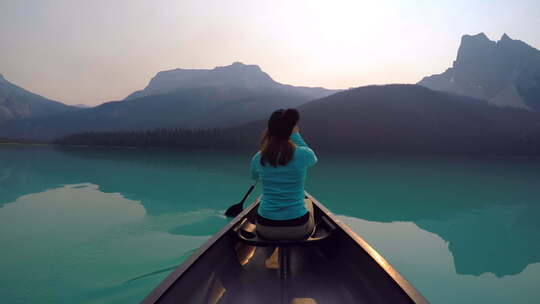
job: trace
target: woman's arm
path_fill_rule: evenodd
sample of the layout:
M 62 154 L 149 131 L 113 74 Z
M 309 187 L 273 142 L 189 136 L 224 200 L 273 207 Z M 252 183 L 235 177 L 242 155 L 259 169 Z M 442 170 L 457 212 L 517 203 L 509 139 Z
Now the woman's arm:
M 318 159 L 316 155 L 313 150 L 306 146 L 306 147 L 302 148 L 304 149 L 308 152 L 307 155 L 306 162 L 308 167 L 311 166 L 315 165 L 317 163 Z
M 251 160 L 250 170 L 251 174 L 251 178 L 256 181 L 259 180 L 259 173 L 258 168 L 260 164 L 259 163 L 259 159 L 257 156 L 261 154 L 259 152 L 253 156 Z
M 309 148 L 305 141 L 303 139 L 298 131 L 298 127 L 296 125 L 290 138 L 293 143 L 298 147 L 299 147 L 306 152 L 306 164 L 309 168 L 309 166 L 313 166 L 318 160 L 317 156 L 311 148 Z
M 308 146 L 303 139 L 298 131 L 294 131 L 297 130 L 297 127 L 294 128 L 293 132 L 290 137 L 291 141 L 297 146 L 302 147 L 308 147 Z

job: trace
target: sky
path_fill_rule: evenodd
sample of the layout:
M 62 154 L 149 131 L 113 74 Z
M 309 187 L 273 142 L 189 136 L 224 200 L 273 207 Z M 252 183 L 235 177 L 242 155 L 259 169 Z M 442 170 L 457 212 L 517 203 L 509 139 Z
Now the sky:
M 107 101 L 121 100 L 134 91 L 144 88 L 157 72 L 177 68 L 210 68 L 227 65 L 237 61 L 247 64 L 257 64 L 275 80 L 285 84 L 343 89 L 372 84 L 399 83 L 415 83 L 425 76 L 443 72 L 455 59 L 462 35 L 483 32 L 492 40 L 499 40 L 503 32 L 540 50 L 540 1 L 536 0 L 357 0 L 284 0 L 33 0 L 0 0 L 0 72 L 7 80 L 42 96 L 69 104 L 97 105 Z

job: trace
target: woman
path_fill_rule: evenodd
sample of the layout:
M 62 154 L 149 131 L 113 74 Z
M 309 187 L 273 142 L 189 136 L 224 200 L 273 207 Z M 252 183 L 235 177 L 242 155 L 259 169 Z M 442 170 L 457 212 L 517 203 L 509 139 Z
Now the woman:
M 281 109 L 272 113 L 268 123 L 268 128 L 263 133 L 260 144 L 260 151 L 253 156 L 251 162 L 251 171 L 253 179 L 262 181 L 263 193 L 258 209 L 257 226 L 257 233 L 264 238 L 283 240 L 301 239 L 310 235 L 314 228 L 313 206 L 309 200 L 304 200 L 304 184 L 307 168 L 315 164 L 317 160 L 315 153 L 310 149 L 299 134 L 297 124 L 300 118 L 297 109 Z

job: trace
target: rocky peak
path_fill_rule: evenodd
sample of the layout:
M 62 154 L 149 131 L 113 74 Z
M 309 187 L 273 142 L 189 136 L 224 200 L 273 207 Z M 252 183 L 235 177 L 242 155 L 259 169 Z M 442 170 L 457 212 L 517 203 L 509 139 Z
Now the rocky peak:
M 491 42 L 491 40 L 485 35 L 486 34 L 482 32 L 475 35 L 470 35 L 466 34 L 462 36 L 462 44 L 463 42 L 464 41 L 480 41 Z
M 230 70 L 252 70 L 261 71 L 260 67 L 257 65 L 247 65 L 241 62 L 236 61 L 230 65 L 226 66 L 223 66 L 215 67 L 214 70 L 223 70 L 221 69 Z
M 216 67 L 212 69 L 176 69 L 159 72 L 151 80 L 146 88 L 135 92 L 126 97 L 126 100 L 152 95 L 164 94 L 182 89 L 207 88 L 213 88 L 224 89 L 237 88 L 247 90 L 255 90 L 261 92 L 270 90 L 274 92 L 279 92 L 286 95 L 291 94 L 296 96 L 307 97 L 311 99 L 315 99 L 325 97 L 336 92 L 336 90 L 329 90 L 322 88 L 302 87 L 298 87 L 282 84 L 275 81 L 257 65 L 251 65 L 236 61 L 229 65 Z
M 500 40 L 499 41 L 499 42 L 504 41 L 514 41 L 505 33 L 504 32 Z
M 458 55 L 453 64 L 452 68 L 443 73 L 424 78 L 419 84 L 435 90 L 447 91 L 476 98 L 480 98 L 497 105 L 534 109 L 540 111 L 540 101 L 539 97 L 540 87 L 540 79 L 537 75 L 540 71 L 540 52 L 522 41 L 510 38 L 507 34 L 503 34 L 500 40 L 496 42 L 489 40 L 485 34 L 480 33 L 475 35 L 464 35 L 459 46 Z
M 210 74 L 214 81 L 217 81 L 224 85 L 231 85 L 235 83 L 248 87 L 267 86 L 275 86 L 277 83 L 257 65 L 247 65 L 240 62 L 234 62 L 232 65 L 217 67 L 212 70 Z
M 491 41 L 484 33 L 478 33 L 480 34 L 472 35 L 463 35 L 461 39 L 461 47 L 491 47 L 495 45 L 495 42 Z
M 212 71 L 223 73 L 230 73 L 239 74 L 244 73 L 254 75 L 261 74 L 265 74 L 258 65 L 247 65 L 240 62 L 234 62 L 233 64 L 226 66 L 221 66 L 215 67 Z
M 530 56 L 538 56 L 539 51 L 526 43 L 520 40 L 510 38 L 507 34 L 503 34 L 501 38 L 497 43 L 497 45 L 501 50 L 503 52 L 508 52 L 515 53 L 516 57 L 521 57 L 515 59 L 521 59 L 526 58 Z
M 165 93 L 184 88 L 219 87 L 237 87 L 246 88 L 269 87 L 274 87 L 279 85 L 257 65 L 247 65 L 240 62 L 235 62 L 230 65 L 224 66 L 219 66 L 212 69 L 177 69 L 159 72 L 152 79 L 147 87 L 142 91 L 136 92 L 127 97 L 127 99 L 144 96 Z
M 458 52 L 456 63 L 459 64 L 468 64 L 475 61 L 480 57 L 484 56 L 491 51 L 490 50 L 496 46 L 495 42 L 488 39 L 488 38 L 484 33 L 480 33 L 476 35 L 466 35 L 462 36 L 461 43 Z
M 510 38 L 505 32 L 501 37 L 499 41 L 497 42 L 497 46 L 502 47 L 509 47 L 507 46 L 514 47 L 521 47 L 519 46 L 523 43 L 521 41 Z

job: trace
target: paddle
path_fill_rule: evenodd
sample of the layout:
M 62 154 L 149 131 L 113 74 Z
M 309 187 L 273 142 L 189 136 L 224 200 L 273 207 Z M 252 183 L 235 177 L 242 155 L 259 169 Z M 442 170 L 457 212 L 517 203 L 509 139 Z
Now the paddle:
M 258 182 L 257 180 L 253 185 L 251 185 L 249 189 L 241 201 L 237 204 L 233 205 L 226 210 L 225 215 L 228 217 L 235 217 L 243 211 L 243 204 L 254 188 Z

